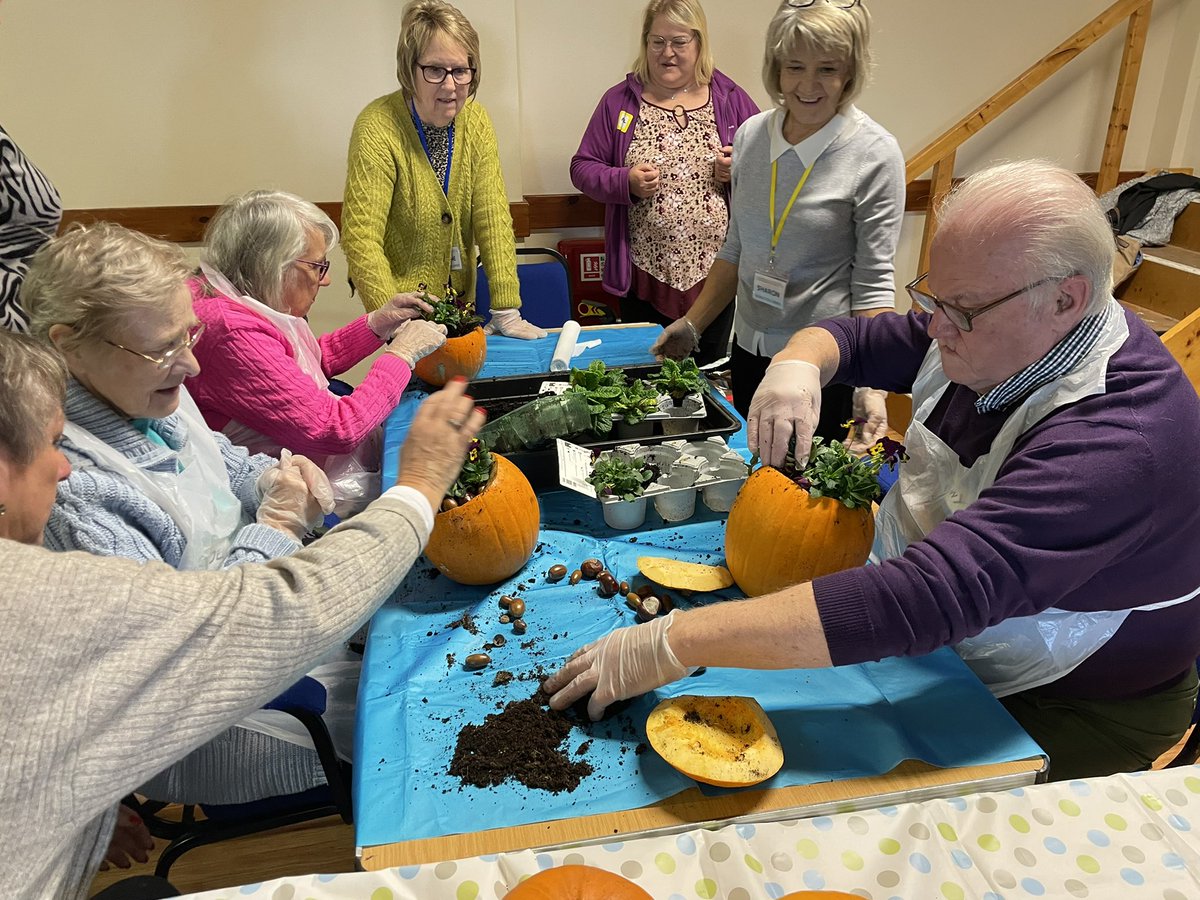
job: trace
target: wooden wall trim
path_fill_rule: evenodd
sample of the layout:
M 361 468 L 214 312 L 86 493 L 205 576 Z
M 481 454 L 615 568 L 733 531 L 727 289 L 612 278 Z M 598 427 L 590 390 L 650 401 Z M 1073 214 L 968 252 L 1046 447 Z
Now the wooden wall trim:
M 205 226 L 217 209 L 217 205 L 194 205 L 81 209 L 65 210 L 62 222 L 63 229 L 75 222 L 111 221 L 163 239 L 181 243 L 198 243 L 202 241 Z M 522 239 L 539 232 L 553 232 L 576 228 L 598 228 L 604 225 L 604 205 L 581 194 L 558 194 L 528 195 L 523 200 L 510 203 L 515 237 Z M 928 179 L 919 179 L 907 185 L 906 212 L 926 212 L 931 188 Z M 316 203 L 340 226 L 341 202 Z M 1117 182 L 1122 183 L 1145 173 L 1140 171 L 1121 171 Z M 1097 171 L 1079 174 L 1093 188 L 1098 176 Z

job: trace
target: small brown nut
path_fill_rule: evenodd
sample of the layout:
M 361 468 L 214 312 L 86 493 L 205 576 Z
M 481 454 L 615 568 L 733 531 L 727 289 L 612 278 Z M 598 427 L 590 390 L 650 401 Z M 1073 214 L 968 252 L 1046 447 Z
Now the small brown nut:
M 475 653 L 467 656 L 464 661 L 464 668 L 469 671 L 479 670 L 484 668 L 491 663 L 491 659 L 489 655 L 485 653 Z
M 603 563 L 598 559 L 594 558 L 590 558 L 583 561 L 580 565 L 580 570 L 583 577 L 590 580 L 597 578 L 600 573 L 604 568 Z
M 607 572 L 602 572 L 598 578 L 598 590 L 601 596 L 606 598 L 614 596 L 617 592 L 619 586 L 614 576 Z
M 650 596 L 642 599 L 641 603 L 641 607 L 649 616 L 656 616 L 663 610 L 663 605 L 660 599 L 655 596 Z
M 643 584 L 634 589 L 639 597 L 644 598 L 655 594 L 655 587 L 651 584 Z
M 441 504 L 441 511 L 448 511 L 457 507 L 458 503 L 453 498 L 445 497 Z
M 555 583 L 562 580 L 568 573 L 567 567 L 561 564 L 557 564 L 550 567 L 547 572 L 547 580 L 552 583 Z
M 505 646 L 506 642 L 506 638 L 501 634 L 495 634 L 492 639 L 492 644 L 497 647 Z
M 502 595 L 499 599 L 499 605 L 501 608 L 508 609 L 513 599 L 510 595 Z
M 581 579 L 583 575 L 579 569 L 572 571 L 569 577 L 569 585 L 577 585 Z
M 628 594 L 630 591 L 630 586 L 628 581 L 620 581 L 619 587 L 620 593 L 624 594 Z
M 524 601 L 518 598 L 514 598 L 510 604 L 509 609 L 509 616 L 514 619 L 519 619 L 523 617 L 525 610 L 525 605 Z
M 641 606 L 641 599 L 635 592 L 627 592 L 625 596 L 626 604 L 632 610 L 637 611 Z
M 660 613 L 664 614 L 668 613 L 674 609 L 675 605 L 671 596 L 665 592 L 660 592 L 656 595 L 660 603 Z
M 513 622 L 513 632 L 518 635 L 522 635 L 526 633 L 527 629 L 527 623 L 522 619 L 518 619 Z
M 502 624 L 507 624 L 512 621 L 511 617 L 507 614 L 504 614 L 499 617 L 499 622 Z

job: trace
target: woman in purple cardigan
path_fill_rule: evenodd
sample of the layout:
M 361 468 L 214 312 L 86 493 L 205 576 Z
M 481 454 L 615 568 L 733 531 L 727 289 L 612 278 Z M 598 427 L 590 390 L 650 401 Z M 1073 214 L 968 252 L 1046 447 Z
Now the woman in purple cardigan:
M 728 202 L 733 136 L 740 124 L 760 110 L 746 92 L 714 67 L 704 12 L 697 0 L 650 0 L 643 17 L 641 47 L 633 72 L 602 96 L 570 166 L 572 184 L 591 198 L 606 205 L 604 289 L 620 298 L 623 320 L 669 324 L 685 314 L 698 296 L 711 263 L 724 241 L 729 217 Z M 732 321 L 732 305 L 723 318 L 705 330 L 695 355 L 700 365 L 725 358 Z

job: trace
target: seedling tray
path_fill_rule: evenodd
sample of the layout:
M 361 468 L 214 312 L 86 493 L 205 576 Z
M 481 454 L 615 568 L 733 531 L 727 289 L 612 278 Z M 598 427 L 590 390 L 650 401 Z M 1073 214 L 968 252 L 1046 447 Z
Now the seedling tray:
M 696 429 L 681 433 L 666 428 L 678 420 L 662 419 L 651 420 L 652 433 L 634 438 L 618 436 L 616 430 L 602 439 L 590 431 L 561 437 L 569 442 L 598 452 L 633 443 L 649 445 L 675 440 L 700 441 L 712 436 L 725 438 L 737 432 L 740 425 L 721 403 L 710 396 L 711 386 L 705 386 L 705 411 L 702 418 L 688 418 L 689 428 L 694 425 Z M 486 411 L 491 420 L 539 397 L 543 382 L 568 380 L 569 372 L 561 372 L 479 379 L 470 383 L 468 392 L 478 406 Z M 545 447 L 533 450 L 508 452 L 503 454 L 522 470 L 537 492 L 560 489 L 558 459 L 555 445 L 552 440 Z M 629 379 L 644 378 L 660 369 L 659 365 L 649 365 L 621 367 Z

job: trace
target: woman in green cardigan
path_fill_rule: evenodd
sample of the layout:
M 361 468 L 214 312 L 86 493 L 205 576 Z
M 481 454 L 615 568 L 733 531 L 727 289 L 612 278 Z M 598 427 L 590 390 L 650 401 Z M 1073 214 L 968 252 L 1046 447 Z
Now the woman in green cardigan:
M 459 294 L 474 297 L 475 284 L 474 248 L 478 246 L 491 289 L 490 332 L 531 340 L 547 333 L 522 319 L 512 222 L 492 122 L 482 105 L 473 99 L 480 83 L 479 38 L 474 28 L 458 9 L 440 0 L 413 0 L 404 7 L 397 51 L 397 74 L 400 90 L 372 101 L 358 116 L 351 137 L 343 212 L 343 242 L 352 280 L 368 311 L 378 309 L 398 293 L 413 291 L 422 283 L 437 293 L 448 280 Z

